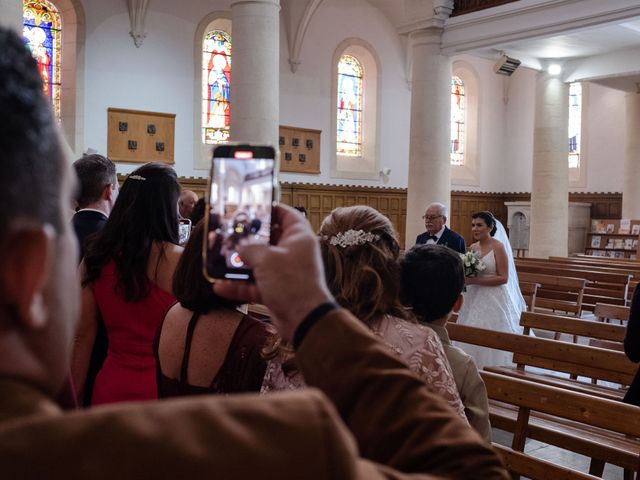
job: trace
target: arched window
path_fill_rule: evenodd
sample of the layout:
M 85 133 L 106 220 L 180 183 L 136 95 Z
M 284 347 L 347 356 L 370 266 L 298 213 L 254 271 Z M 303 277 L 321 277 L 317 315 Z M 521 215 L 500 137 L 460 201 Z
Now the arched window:
M 226 31 L 215 29 L 205 33 L 202 44 L 202 141 L 206 144 L 223 143 L 229 141 L 230 131 L 230 109 L 231 55 L 231 37 Z
M 62 39 L 61 19 L 57 8 L 48 0 L 23 1 L 23 37 L 37 62 L 44 86 L 44 90 L 51 100 L 57 118 L 61 117 L 61 55 Z
M 336 154 L 344 156 L 362 156 L 362 134 L 363 86 L 363 67 L 355 56 L 345 54 L 341 56 L 338 65 L 337 119 Z
M 451 138 L 450 159 L 451 165 L 457 166 L 461 166 L 465 164 L 465 139 L 466 107 L 465 87 L 462 81 L 459 77 L 453 76 L 451 82 Z
M 580 155 L 581 149 L 581 126 L 582 104 L 582 87 L 579 82 L 569 84 L 569 111 L 568 134 L 569 148 L 568 163 L 569 169 L 580 169 L 581 163 Z

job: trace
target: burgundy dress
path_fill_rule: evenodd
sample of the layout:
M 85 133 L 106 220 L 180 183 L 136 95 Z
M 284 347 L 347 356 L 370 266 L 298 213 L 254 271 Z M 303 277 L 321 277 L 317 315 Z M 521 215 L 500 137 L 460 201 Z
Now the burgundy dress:
M 91 286 L 108 334 L 108 352 L 102 368 L 96 378 L 93 390 L 92 405 L 128 401 L 157 399 L 157 391 L 153 346 L 154 336 L 166 312 L 175 302 L 174 296 L 161 289 L 154 283 L 149 281 L 149 295 L 142 300 L 134 303 L 128 303 L 119 295 L 114 292 L 117 279 L 115 264 L 113 260 L 103 268 L 97 281 Z
M 190 351 L 194 331 L 198 320 L 201 314 L 197 312 L 192 315 L 188 325 L 179 379 L 172 379 L 162 373 L 158 355 L 158 348 L 162 327 L 159 328 L 153 347 L 156 358 L 157 370 L 158 398 L 179 396 L 203 394 L 223 394 L 249 392 L 259 392 L 264 376 L 266 368 L 266 361 L 262 358 L 261 353 L 263 347 L 270 334 L 264 323 L 248 315 L 244 315 L 235 331 L 227 352 L 224 362 L 208 387 L 190 385 L 187 381 L 187 376 Z

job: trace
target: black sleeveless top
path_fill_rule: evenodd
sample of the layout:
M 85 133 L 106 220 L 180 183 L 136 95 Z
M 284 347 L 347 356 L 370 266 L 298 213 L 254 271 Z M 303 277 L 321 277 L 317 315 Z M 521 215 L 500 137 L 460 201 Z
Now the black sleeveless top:
M 187 376 L 191 345 L 195 328 L 201 313 L 195 312 L 189 321 L 179 379 L 170 378 L 163 374 L 160 367 L 158 352 L 159 341 L 162 329 L 164 318 L 156 335 L 153 347 L 156 361 L 156 373 L 159 398 L 205 394 L 223 394 L 249 392 L 259 392 L 262 384 L 267 364 L 260 354 L 263 347 L 270 334 L 264 323 L 248 315 L 244 315 L 235 331 L 225 358 L 224 362 L 208 387 L 190 385 L 187 381 Z

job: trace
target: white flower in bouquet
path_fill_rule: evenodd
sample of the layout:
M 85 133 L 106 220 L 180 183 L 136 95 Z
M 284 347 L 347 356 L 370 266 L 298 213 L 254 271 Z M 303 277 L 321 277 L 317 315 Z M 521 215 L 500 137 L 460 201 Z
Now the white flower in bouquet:
M 470 250 L 465 253 L 460 255 L 463 262 L 465 274 L 466 277 L 476 276 L 482 271 L 486 270 L 486 265 L 482 262 L 481 257 L 479 252 L 472 250 Z

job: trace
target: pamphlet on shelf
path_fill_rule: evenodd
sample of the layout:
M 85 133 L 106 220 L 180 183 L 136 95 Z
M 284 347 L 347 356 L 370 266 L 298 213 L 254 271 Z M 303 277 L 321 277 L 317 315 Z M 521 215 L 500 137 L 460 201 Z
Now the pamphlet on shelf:
M 592 220 L 591 223 L 591 233 L 606 233 L 606 222 L 601 220 Z M 640 230 L 639 233 L 640 235 Z
M 614 247 L 614 240 L 612 239 L 608 239 L 605 248 L 608 249 L 613 249 Z
M 606 227 L 606 232 L 607 234 L 611 234 L 615 233 L 615 224 L 607 224 Z
M 591 237 L 591 247 L 594 248 L 599 248 L 600 246 L 601 238 L 602 237 L 597 235 Z
M 617 249 L 623 249 L 624 247 L 624 239 L 620 238 L 616 238 L 614 241 L 614 248 Z
M 631 234 L 636 236 L 640 235 L 640 224 L 634 224 L 632 227 Z
M 619 234 L 629 234 L 631 229 L 631 220 L 629 219 L 621 219 L 620 221 L 620 225 L 618 231 Z
M 633 249 L 633 239 L 631 238 L 628 238 L 624 239 L 624 248 L 625 250 L 629 250 Z

